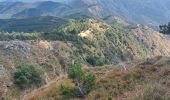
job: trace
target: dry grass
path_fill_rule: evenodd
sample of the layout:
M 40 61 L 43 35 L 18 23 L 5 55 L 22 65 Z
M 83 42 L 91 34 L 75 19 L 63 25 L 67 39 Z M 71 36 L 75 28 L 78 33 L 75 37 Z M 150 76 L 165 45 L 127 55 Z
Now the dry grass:
M 64 77 L 60 79 L 45 87 L 39 89 L 34 92 L 33 92 L 23 99 L 24 100 L 61 100 L 62 98 L 62 96 L 60 94 L 59 88 L 61 85 L 61 84 L 65 86 L 71 87 L 75 86 L 74 85 L 71 80 L 65 77 Z
M 159 84 L 154 83 L 152 84 L 148 84 L 144 86 L 143 87 L 139 92 L 135 93 L 135 95 L 132 99 L 131 97 L 131 100 L 133 99 L 134 100 L 169 100 L 170 98 L 170 96 L 166 95 L 166 94 L 168 90 L 164 87 Z
M 114 68 L 114 69 L 110 71 L 105 75 L 97 80 L 97 86 L 95 90 L 91 93 L 90 94 L 87 98 L 87 100 L 102 100 L 113 99 L 113 97 L 117 97 L 124 94 L 124 92 L 132 90 L 134 85 L 140 81 L 142 80 L 143 76 L 142 70 L 141 69 L 137 69 L 125 70 L 127 71 L 123 70 L 122 70 L 118 68 Z
M 135 99 L 142 100 L 169 100 L 168 95 L 169 97 L 170 88 L 168 84 L 170 83 L 168 80 L 170 79 L 169 66 L 170 65 L 159 66 L 161 65 L 140 65 L 137 67 L 133 68 L 129 68 L 126 70 L 119 68 L 112 68 L 109 66 L 94 68 L 84 67 L 84 71 L 88 72 L 92 72 L 96 74 L 97 78 L 97 85 L 94 91 L 93 91 L 84 99 L 87 100 L 137 100 Z M 65 83 L 63 85 L 67 86 L 72 87 L 73 85 L 69 79 L 63 79 L 51 85 L 47 88 L 41 90 L 31 98 L 28 100 L 61 100 L 63 99 L 61 95 L 60 94 L 59 87 L 61 83 Z M 78 98 L 74 98 L 73 100 L 79 100 Z M 159 84 L 154 84 L 157 82 Z
M 161 66 L 159 64 L 157 65 L 140 65 L 134 68 L 128 68 L 128 70 L 123 70 L 118 68 L 114 68 L 102 77 L 97 79 L 97 86 L 95 90 L 89 94 L 86 100 L 118 100 L 143 100 L 169 100 L 169 98 L 166 98 L 169 96 L 170 90 L 170 86 L 167 84 L 170 84 L 170 80 L 169 82 L 170 76 L 170 66 L 165 64 Z M 159 83 L 158 85 L 154 83 Z M 140 98 L 141 99 L 136 99 L 136 98 Z M 166 87 L 166 91 L 165 89 Z

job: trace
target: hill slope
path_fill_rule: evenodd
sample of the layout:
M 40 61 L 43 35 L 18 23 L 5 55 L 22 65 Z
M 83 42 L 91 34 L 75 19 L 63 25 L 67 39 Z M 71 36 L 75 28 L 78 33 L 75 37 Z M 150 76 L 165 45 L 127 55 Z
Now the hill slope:
M 45 40 L 54 41 L 58 40 L 64 42 L 66 41 L 71 43 L 76 49 L 75 54 L 78 58 L 82 58 L 85 61 L 92 65 L 99 65 L 116 63 L 120 60 L 130 60 L 138 58 L 142 58 L 151 57 L 162 55 L 162 56 L 166 56 L 170 55 L 170 46 L 167 44 L 170 40 L 168 37 L 153 30 L 145 26 L 139 25 L 140 26 L 134 25 L 124 25 L 120 23 L 115 22 L 108 24 L 100 20 L 91 19 L 79 20 L 68 20 L 52 17 L 38 17 L 32 20 L 32 18 L 15 20 L 2 20 L 3 22 L 7 21 L 7 26 L 0 25 L 0 29 L 4 31 L 12 31 L 16 30 L 16 33 L 1 33 L 1 40 L 13 40 L 17 39 L 22 40 L 32 40 L 41 39 Z M 36 33 L 19 33 L 17 32 L 38 32 Z
M 66 73 L 70 64 L 77 60 L 81 61 L 84 65 L 89 66 L 98 66 L 118 64 L 127 61 L 149 58 L 157 56 L 170 56 L 170 44 L 169 46 L 170 39 L 166 36 L 155 31 L 147 27 L 139 25 L 126 25 L 119 23 L 113 22 L 108 24 L 100 20 L 92 19 L 85 19 L 83 20 L 73 20 L 65 21 L 58 26 L 54 26 L 54 28 L 52 31 L 44 32 L 29 33 L 9 32 L 1 32 L 0 35 L 0 86 L 1 88 L 0 93 L 2 97 L 10 99 L 14 98 L 18 99 L 23 93 L 27 93 L 27 90 L 19 90 L 13 82 L 13 74 L 17 66 L 23 63 L 31 63 L 40 65 L 44 70 L 46 74 L 45 79 L 47 83 L 51 82 L 61 75 Z M 50 19 L 55 20 L 52 16 Z M 46 19 L 46 17 L 42 17 L 42 19 Z M 22 28 L 16 28 L 19 29 L 24 29 Z M 31 87 L 30 91 L 33 89 Z M 58 20 L 58 18 L 55 19 Z
M 169 74 L 170 69 L 169 62 L 170 58 L 168 57 L 156 57 L 151 59 L 148 59 L 147 63 L 146 61 L 140 61 L 143 63 L 138 64 L 137 63 L 135 67 L 129 67 L 125 70 L 121 68 L 116 68 L 112 66 L 108 66 L 97 68 L 84 68 L 85 73 L 86 72 L 94 72 L 97 77 L 97 85 L 95 89 L 87 96 L 83 99 L 88 100 L 92 100 L 96 99 L 103 100 L 111 99 L 128 100 L 135 100 L 137 99 L 142 100 L 151 99 L 155 99 L 159 98 L 159 100 L 168 100 L 170 97 L 169 93 L 170 91 L 170 81 L 169 83 L 170 73 Z M 61 84 L 64 85 L 72 87 L 72 81 L 70 80 L 65 76 L 61 77 L 51 83 L 28 94 L 24 96 L 23 100 L 32 100 L 53 99 L 64 99 L 64 96 L 61 95 L 60 92 L 59 88 Z M 75 98 L 73 99 L 77 99 L 79 98 Z

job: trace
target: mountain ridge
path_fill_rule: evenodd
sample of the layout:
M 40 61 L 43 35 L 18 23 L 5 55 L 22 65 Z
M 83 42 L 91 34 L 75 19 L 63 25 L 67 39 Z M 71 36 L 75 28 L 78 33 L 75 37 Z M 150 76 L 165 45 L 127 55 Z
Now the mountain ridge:
M 118 0 L 120 1 L 114 0 L 107 0 L 109 1 L 101 0 L 96 0 L 92 1 L 86 0 L 71 0 L 68 2 L 64 1 L 57 5 L 57 2 L 53 2 L 50 4 L 46 1 L 39 2 L 40 3 L 48 4 L 50 6 L 42 6 L 40 9 L 37 4 L 38 2 L 33 3 L 27 4 L 29 3 L 24 3 L 19 6 L 22 8 L 17 8 L 17 6 L 8 4 L 4 5 L 0 10 L 2 13 L 2 8 L 7 10 L 6 11 L 6 12 L 0 14 L 0 18 L 4 18 L 21 17 L 23 13 L 27 8 L 27 11 L 25 11 L 26 14 L 28 10 L 28 13 L 28 14 L 32 12 L 35 13 L 40 13 L 36 16 L 50 15 L 54 16 L 63 17 L 78 13 L 85 14 L 88 16 L 94 17 L 103 18 L 107 16 L 117 16 L 122 18 L 130 22 L 142 24 L 144 24 L 156 26 L 163 23 L 167 23 L 169 20 L 170 9 L 168 5 L 170 2 L 167 0 L 162 1 L 156 0 L 139 1 L 129 0 Z M 16 13 L 9 12 L 10 10 L 9 8 L 16 9 L 16 8 L 19 10 L 12 11 Z M 49 12 L 44 12 L 43 9 L 49 9 Z M 54 8 L 49 8 L 52 6 Z M 14 15 L 19 15 L 17 16 L 12 16 Z M 33 9 L 31 10 L 28 9 Z

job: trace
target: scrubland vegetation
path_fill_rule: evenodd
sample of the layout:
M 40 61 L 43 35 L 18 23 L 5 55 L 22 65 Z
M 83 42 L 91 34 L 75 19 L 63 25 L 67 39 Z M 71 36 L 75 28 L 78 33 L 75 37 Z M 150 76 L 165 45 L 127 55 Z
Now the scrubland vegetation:
M 85 19 L 83 20 L 71 20 L 67 23 L 64 23 L 59 26 L 53 30 L 48 32 L 38 32 L 26 33 L 14 32 L 10 33 L 6 32 L 1 32 L 0 35 L 1 35 L 0 39 L 1 41 L 10 40 L 35 40 L 62 41 L 68 43 L 72 43 L 73 45 L 76 49 L 74 53 L 75 56 L 77 56 L 77 59 L 80 59 L 93 66 L 101 66 L 107 64 L 113 64 L 117 63 L 117 60 L 121 60 L 123 61 L 133 59 L 132 53 L 131 53 L 126 49 L 129 47 L 129 43 L 130 45 L 136 48 L 135 52 L 142 57 L 146 55 L 145 53 L 144 46 L 139 43 L 137 39 L 133 34 L 126 32 L 126 28 L 125 26 L 114 23 L 110 26 L 101 23 L 100 21 L 91 19 Z M 88 30 L 90 32 L 91 36 L 92 37 L 81 37 L 79 33 L 84 32 Z
M 39 87 L 45 82 L 44 77 L 45 79 L 43 69 L 38 65 L 28 64 L 24 64 L 19 66 L 18 65 L 16 72 L 14 73 L 14 77 L 15 83 L 18 87 L 22 89 L 27 88 L 28 88 L 34 85 Z
M 134 100 L 138 99 L 145 100 L 169 100 L 168 90 L 169 92 L 168 84 L 169 76 L 168 67 L 165 67 L 167 63 L 163 63 L 162 66 L 156 64 L 152 64 L 152 62 L 146 62 L 139 64 L 137 62 L 135 67 L 130 65 L 126 69 L 116 68 L 114 65 L 128 61 L 137 60 L 136 58 L 144 59 L 148 53 L 159 45 L 157 40 L 153 40 L 153 42 L 147 44 L 146 41 L 148 39 L 143 37 L 150 37 L 145 33 L 150 32 L 150 30 L 141 26 L 122 25 L 117 23 L 109 23 L 109 24 L 93 19 L 85 19 L 83 20 L 70 20 L 66 23 L 60 25 L 50 31 L 44 32 L 1 32 L 0 42 L 2 41 L 0 45 L 1 49 L 0 56 L 0 63 L 5 63 L 5 67 L 9 70 L 7 74 L 13 76 L 3 80 L 12 81 L 14 87 L 10 87 L 11 91 L 5 92 L 5 99 L 18 98 L 32 100 L 64 100 L 71 99 L 100 100 L 112 100 L 116 99 L 125 100 Z M 159 52 L 167 54 L 168 50 L 163 51 L 162 48 L 168 47 L 164 45 Z M 140 34 L 145 35 L 140 39 Z M 32 92 L 26 92 L 24 91 L 35 90 Z M 6 62 L 6 59 L 10 59 L 10 62 Z M 126 64 L 121 66 L 122 67 L 126 67 Z M 5 88 L 1 91 L 4 92 Z M 82 63 L 77 63 L 78 61 Z M 110 67 L 105 67 L 107 65 Z
M 160 68 L 160 65 L 154 65 L 150 64 L 145 64 L 137 65 L 137 67 L 131 68 L 130 68 L 126 70 L 119 68 L 113 68 L 113 66 L 107 66 L 99 68 L 85 68 L 81 69 L 79 64 L 72 65 L 72 67 L 70 67 L 70 72 L 68 73 L 68 77 L 65 77 L 60 80 L 58 80 L 55 84 L 51 85 L 47 88 L 41 89 L 33 94 L 36 94 L 32 96 L 29 100 L 42 100 L 49 99 L 51 98 L 52 100 L 59 99 L 66 100 L 70 98 L 71 99 L 81 99 L 82 97 L 86 100 L 113 100 L 117 99 L 124 100 L 138 100 L 136 99 L 143 100 L 168 100 L 170 99 L 169 92 L 169 84 L 169 73 L 166 72 L 170 68 L 166 65 L 162 65 Z M 93 73 L 96 77 L 95 79 L 92 74 L 88 74 L 84 76 L 85 75 L 82 75 L 88 73 Z M 69 77 L 71 80 L 67 81 Z M 68 84 L 62 84 L 62 82 L 66 83 Z M 82 93 L 81 94 L 80 89 L 82 89 Z
M 158 32 L 158 24 L 166 23 L 169 19 L 170 9 L 170 2 L 167 0 L 68 0 L 54 0 L 59 2 L 39 0 L 0 0 L 0 100 L 170 100 L 170 45 L 167 43 L 170 43 L 170 23 L 159 26 L 161 32 Z

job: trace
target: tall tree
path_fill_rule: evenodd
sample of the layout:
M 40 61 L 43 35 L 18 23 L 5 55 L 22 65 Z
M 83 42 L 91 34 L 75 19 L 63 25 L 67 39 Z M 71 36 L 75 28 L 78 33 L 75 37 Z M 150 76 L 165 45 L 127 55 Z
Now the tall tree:
M 76 63 L 74 64 L 69 68 L 68 73 L 69 78 L 71 78 L 75 84 L 77 89 L 78 89 L 79 95 L 79 96 L 84 98 L 86 94 L 87 95 L 91 90 L 93 90 L 96 84 L 96 79 L 95 75 L 91 73 L 87 73 L 87 74 L 83 72 L 82 67 L 83 66 L 79 63 Z

